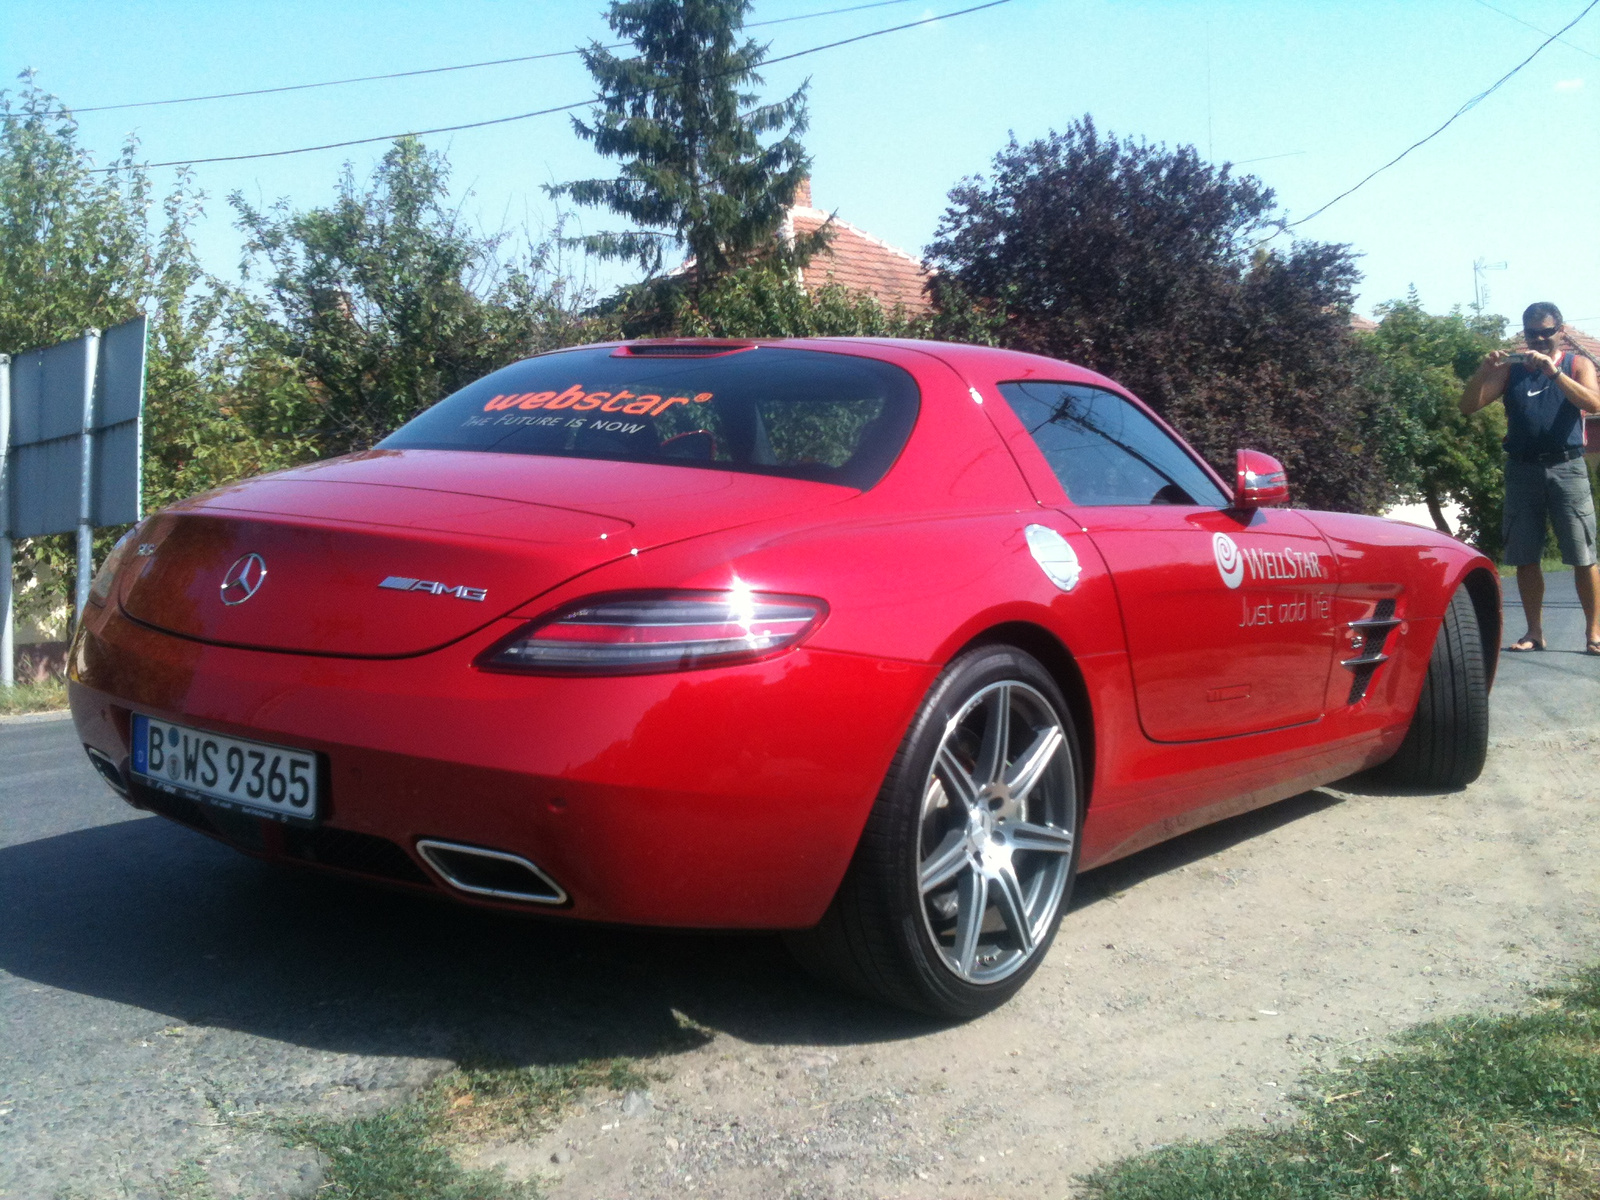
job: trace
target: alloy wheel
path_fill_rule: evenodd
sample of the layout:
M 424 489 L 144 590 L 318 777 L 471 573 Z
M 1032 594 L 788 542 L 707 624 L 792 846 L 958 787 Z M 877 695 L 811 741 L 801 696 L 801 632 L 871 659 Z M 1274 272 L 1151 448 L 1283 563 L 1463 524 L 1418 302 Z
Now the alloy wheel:
M 945 967 L 966 983 L 984 985 L 1002 981 L 1028 963 L 1052 927 L 1070 876 L 1076 832 L 1077 801 L 1070 746 L 1056 711 L 1038 689 L 1013 679 L 986 685 L 969 698 L 947 724 L 923 789 L 920 819 L 918 886 L 924 923 Z

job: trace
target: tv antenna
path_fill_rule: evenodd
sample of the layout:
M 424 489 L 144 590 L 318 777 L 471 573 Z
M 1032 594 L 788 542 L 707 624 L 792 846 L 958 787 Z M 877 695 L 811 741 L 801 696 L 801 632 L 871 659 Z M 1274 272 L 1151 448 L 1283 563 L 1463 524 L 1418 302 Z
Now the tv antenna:
M 1473 306 L 1474 312 L 1481 316 L 1489 298 L 1490 293 L 1484 278 L 1487 271 L 1498 271 L 1507 269 L 1508 264 L 1504 261 L 1491 263 L 1480 257 L 1473 262 L 1474 299 Z

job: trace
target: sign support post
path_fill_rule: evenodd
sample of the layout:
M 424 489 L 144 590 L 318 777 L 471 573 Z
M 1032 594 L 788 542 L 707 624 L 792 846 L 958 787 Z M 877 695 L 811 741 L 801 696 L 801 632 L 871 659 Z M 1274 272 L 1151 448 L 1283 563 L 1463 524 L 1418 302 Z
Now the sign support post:
M 93 572 L 93 529 L 94 439 L 96 376 L 100 355 L 101 332 L 91 327 L 83 336 L 85 358 L 82 418 L 80 495 L 79 516 L 77 527 L 77 556 L 75 588 L 75 620 L 80 623 L 88 601 Z
M 15 684 L 13 575 L 13 546 L 10 534 L 10 479 L 8 467 L 10 455 L 10 356 L 0 353 L 0 686 L 9 688 Z

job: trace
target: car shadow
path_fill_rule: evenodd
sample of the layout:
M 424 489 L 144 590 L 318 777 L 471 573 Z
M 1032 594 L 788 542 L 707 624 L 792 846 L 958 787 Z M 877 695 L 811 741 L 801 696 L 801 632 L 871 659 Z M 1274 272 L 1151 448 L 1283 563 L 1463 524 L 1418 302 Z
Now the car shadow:
M 1443 789 L 1400 786 L 1385 780 L 1374 772 L 1365 772 L 1346 778 L 1330 786 L 1335 787 L 1341 792 L 1364 797 L 1390 797 L 1397 798 L 1420 797 L 1436 797 L 1461 793 L 1465 787 Z
M 486 1058 L 517 1064 L 557 1063 L 586 1057 L 645 1056 L 684 1049 L 719 1029 L 756 1045 L 859 1045 L 919 1036 L 942 1024 L 863 1001 L 815 983 L 792 962 L 777 937 L 598 927 L 478 910 L 347 880 L 262 864 L 163 819 L 140 818 L 0 848 L 0 895 L 7 897 L 0 929 L 0 969 L 36 983 L 134 1006 L 176 1022 L 227 1029 L 315 1049 L 364 1055 Z M 1085 875 L 1075 908 L 1339 802 L 1315 791 L 1193 833 Z
M 1340 797 L 1321 789 L 1309 791 L 1190 832 L 1082 874 L 1074 890 L 1069 915 L 1156 876 L 1187 866 L 1215 855 L 1227 849 L 1342 803 Z

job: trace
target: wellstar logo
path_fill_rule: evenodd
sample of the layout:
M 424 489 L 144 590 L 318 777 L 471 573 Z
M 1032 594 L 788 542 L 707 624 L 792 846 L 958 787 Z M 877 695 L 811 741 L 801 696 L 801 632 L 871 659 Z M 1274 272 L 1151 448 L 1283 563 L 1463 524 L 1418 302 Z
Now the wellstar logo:
M 1230 589 L 1237 589 L 1244 582 L 1247 572 L 1251 582 L 1278 581 L 1323 580 L 1328 578 L 1317 554 L 1286 547 L 1280 550 L 1242 549 L 1226 534 L 1218 533 L 1213 535 L 1213 549 L 1218 571 L 1224 584 Z
M 1245 567 L 1239 548 L 1227 534 L 1218 533 L 1213 536 L 1213 548 L 1218 570 L 1224 584 L 1230 589 L 1237 589 L 1243 581 Z
M 1246 549 L 1242 552 L 1249 567 L 1252 581 L 1271 580 L 1284 580 L 1323 579 L 1327 577 L 1321 566 L 1319 555 L 1285 547 L 1282 551 Z

